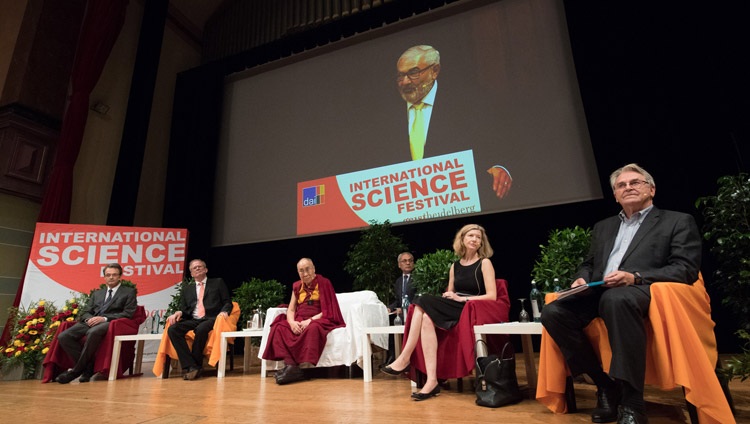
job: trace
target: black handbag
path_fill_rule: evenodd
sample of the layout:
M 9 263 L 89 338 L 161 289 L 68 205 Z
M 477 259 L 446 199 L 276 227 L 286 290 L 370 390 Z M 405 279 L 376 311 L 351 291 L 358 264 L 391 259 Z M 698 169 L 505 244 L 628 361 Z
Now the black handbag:
M 511 343 L 506 343 L 500 356 L 495 355 L 491 355 L 484 357 L 476 357 L 476 404 L 482 406 L 494 408 L 516 403 L 521 401 L 523 398 L 518 385 L 515 369 L 515 358 L 512 353 L 506 358 L 506 351 Z M 481 340 L 477 342 L 477 349 L 479 346 L 479 342 L 485 342 Z

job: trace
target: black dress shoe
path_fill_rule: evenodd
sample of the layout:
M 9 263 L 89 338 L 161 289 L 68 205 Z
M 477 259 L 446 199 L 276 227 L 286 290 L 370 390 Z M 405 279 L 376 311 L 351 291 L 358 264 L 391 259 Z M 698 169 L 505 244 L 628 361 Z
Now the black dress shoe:
M 439 385 L 433 389 L 433 390 L 428 393 L 422 393 L 418 392 L 412 393 L 411 397 L 416 401 L 422 401 L 430 398 L 435 396 L 440 393 L 441 389 Z
M 275 377 L 277 384 L 282 385 L 304 380 L 305 378 L 304 372 L 298 366 L 294 365 L 289 365 L 282 369 L 282 373 L 277 373 Z
M 648 419 L 644 412 L 636 410 L 630 407 L 626 406 L 620 405 L 618 411 L 617 424 L 648 424 Z
M 81 383 L 86 383 L 90 381 L 91 381 L 92 376 L 93 375 L 88 373 L 84 373 L 80 376 L 79 381 Z
M 382 366 L 380 367 L 380 371 L 393 376 L 398 376 L 410 370 L 410 365 L 407 365 L 404 369 L 400 370 L 395 370 L 389 366 Z
M 200 377 L 201 372 L 201 368 L 190 368 L 188 372 L 185 374 L 184 379 L 189 381 L 194 380 Z
M 67 371 L 57 376 L 59 377 L 57 377 L 56 381 L 61 384 L 67 384 L 77 378 L 81 375 L 81 372 Z
M 598 390 L 597 392 L 597 404 L 592 413 L 592 422 L 597 423 L 607 423 L 617 421 L 618 417 L 618 407 L 621 400 L 622 390 L 620 384 L 616 383 L 611 388 Z

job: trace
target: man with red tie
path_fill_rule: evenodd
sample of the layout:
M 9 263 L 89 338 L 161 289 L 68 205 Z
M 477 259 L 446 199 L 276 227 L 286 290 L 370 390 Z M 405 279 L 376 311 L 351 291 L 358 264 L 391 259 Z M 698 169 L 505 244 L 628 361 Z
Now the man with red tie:
M 169 338 L 178 356 L 183 369 L 183 379 L 188 380 L 193 380 L 199 377 L 202 370 L 203 352 L 210 332 L 213 328 L 217 315 L 227 317 L 232 309 L 232 304 L 228 289 L 222 278 L 207 278 L 208 270 L 204 261 L 199 259 L 195 259 L 190 262 L 189 267 L 193 281 L 183 284 L 179 310 L 167 318 Z M 190 331 L 194 331 L 195 336 L 191 350 L 188 346 L 185 336 Z

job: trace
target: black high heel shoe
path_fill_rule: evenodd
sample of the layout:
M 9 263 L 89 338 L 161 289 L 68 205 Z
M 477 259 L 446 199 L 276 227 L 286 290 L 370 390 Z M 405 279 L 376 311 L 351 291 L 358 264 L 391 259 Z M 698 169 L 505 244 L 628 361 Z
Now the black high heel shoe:
M 394 376 L 398 376 L 410 370 L 410 365 L 407 365 L 404 369 L 400 370 L 395 370 L 389 366 L 382 366 L 380 367 L 380 371 L 389 375 Z
M 433 390 L 428 393 L 424 393 L 416 392 L 412 393 L 411 397 L 416 401 L 420 401 L 428 399 L 435 396 L 440 393 L 441 389 L 439 385 L 437 385 Z

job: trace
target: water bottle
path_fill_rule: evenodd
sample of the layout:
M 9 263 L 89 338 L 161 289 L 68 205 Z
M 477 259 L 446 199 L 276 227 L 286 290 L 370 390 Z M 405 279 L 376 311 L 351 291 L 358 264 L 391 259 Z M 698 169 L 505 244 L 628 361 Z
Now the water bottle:
M 402 300 L 401 305 L 402 303 L 402 311 L 405 315 L 408 311 L 408 309 L 410 304 L 410 300 L 407 294 L 404 294 Z
M 554 278 L 553 281 L 553 290 L 556 292 L 561 290 L 560 281 L 559 283 L 559 278 Z
M 530 299 L 531 303 L 533 320 L 535 322 L 540 322 L 541 318 L 541 314 L 544 304 L 544 298 L 542 292 L 538 290 L 535 280 L 532 280 L 531 285 Z
M 151 333 L 154 334 L 159 334 L 160 316 L 159 310 L 155 310 L 153 314 L 152 324 Z
M 261 328 L 260 321 L 260 315 L 258 309 L 254 309 L 253 312 L 251 328 L 253 329 L 257 329 Z

